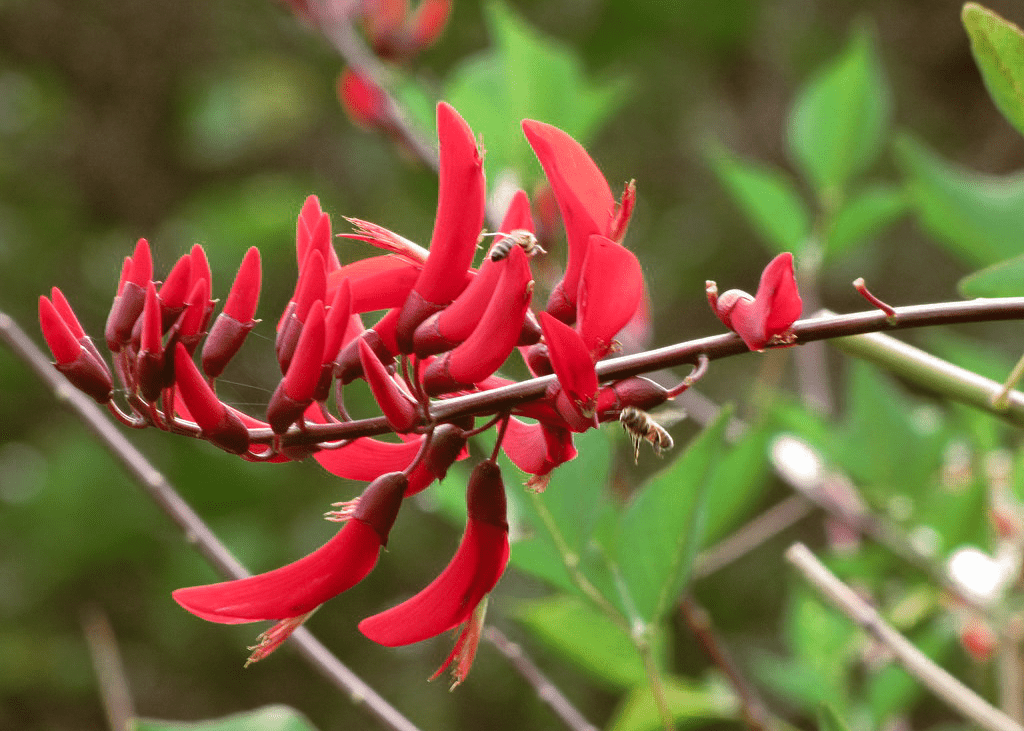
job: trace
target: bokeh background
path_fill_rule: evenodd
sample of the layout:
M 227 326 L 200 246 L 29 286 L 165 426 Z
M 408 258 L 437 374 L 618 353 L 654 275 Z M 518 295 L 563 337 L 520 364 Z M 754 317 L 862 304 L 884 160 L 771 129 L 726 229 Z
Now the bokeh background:
M 101 332 L 122 259 L 140 235 L 151 240 L 159 273 L 197 242 L 206 247 L 222 297 L 246 248 L 256 244 L 264 254 L 263 326 L 223 386 L 226 399 L 259 412 L 273 387 L 272 326 L 293 285 L 295 217 L 306 195 L 316 192 L 340 230 L 342 214 L 373 221 L 426 243 L 433 218 L 437 180 L 380 137 L 350 124 L 333 90 L 342 64 L 328 44 L 277 3 L 256 1 L 0 0 L 0 307 L 37 338 L 36 300 L 60 285 L 93 335 Z M 644 264 L 652 297 L 653 342 L 660 345 L 721 330 L 703 300 L 704 279 L 751 289 L 769 255 L 709 167 L 707 153 L 716 142 L 741 155 L 792 170 L 783 141 L 788 109 L 799 85 L 846 44 L 855 26 L 873 31 L 892 93 L 892 128 L 912 131 L 951 161 L 985 172 L 1005 174 L 1024 166 L 1024 146 L 987 97 L 959 19 L 960 4 L 944 0 L 722 0 L 718 1 L 513 0 L 512 13 L 577 57 L 587 78 L 618 89 L 617 111 L 588 135 L 588 148 L 613 184 L 636 178 L 640 201 L 628 241 Z M 144 716 L 198 720 L 279 701 L 303 710 L 320 729 L 370 728 L 372 723 L 286 649 L 242 673 L 241 665 L 255 628 L 210 626 L 184 613 L 168 598 L 172 589 L 216 578 L 117 465 L 10 354 L 0 348 L 0 728 L 21 731 L 102 729 L 106 726 L 83 632 L 83 612 L 101 610 L 115 630 L 137 711 Z M 446 640 L 394 651 L 372 646 L 356 630 L 356 621 L 429 581 L 450 555 L 460 530 L 425 507 L 401 515 L 385 562 L 359 589 L 319 611 L 310 627 L 350 666 L 425 729 L 554 728 L 556 722 L 497 654 L 483 647 L 469 682 L 452 696 L 424 680 L 448 651 Z M 130 436 L 250 567 L 265 571 L 318 546 L 331 531 L 319 517 L 327 504 L 356 493 L 311 463 L 251 466 L 201 443 L 142 431 Z M 933 245 L 909 216 L 823 274 L 820 299 L 835 310 L 862 309 L 848 281 L 860 275 L 894 305 L 952 298 L 965 267 Z M 700 592 L 732 635 L 770 646 L 777 631 L 782 563 L 777 557 L 723 574 Z M 440 94 L 445 79 L 491 44 L 481 3 L 459 0 L 443 40 L 416 60 L 413 73 L 428 95 Z M 599 725 L 611 714 L 617 697 L 576 669 L 549 655 L 496 609 L 491 619 L 536 653 L 541 664 Z M 701 385 L 714 399 L 743 396 L 759 366 L 734 358 Z M 510 573 L 497 592 L 507 599 L 544 593 L 539 583 Z M 707 662 L 680 632 L 678 666 L 697 673 Z M 987 5 L 1013 20 L 1024 21 L 1020 3 L 992 0 Z M 883 153 L 872 174 L 896 178 L 892 157 Z

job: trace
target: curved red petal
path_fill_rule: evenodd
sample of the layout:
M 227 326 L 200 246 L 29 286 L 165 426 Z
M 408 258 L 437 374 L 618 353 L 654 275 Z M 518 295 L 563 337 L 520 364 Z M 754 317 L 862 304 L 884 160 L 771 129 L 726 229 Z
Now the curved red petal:
M 762 274 L 757 292 L 754 299 L 756 308 L 763 318 L 765 335 L 770 338 L 775 335 L 779 335 L 787 331 L 800 316 L 802 311 L 802 302 L 796 283 L 792 253 L 785 252 L 777 256 L 767 265 Z
M 384 442 L 368 437 L 360 438 L 339 449 L 323 450 L 314 453 L 313 457 L 325 470 L 339 477 L 363 481 L 369 481 L 389 472 L 404 470 L 412 462 L 419 450 L 423 437 L 419 436 L 416 440 L 400 443 Z
M 604 236 L 595 235 L 590 238 L 577 293 L 577 321 L 580 335 L 595 361 L 608 354 L 615 336 L 636 314 L 643 295 L 643 275 L 639 261 L 632 252 Z
M 378 557 L 381 541 L 376 529 L 359 520 L 349 520 L 331 540 L 312 553 L 290 564 L 266 573 L 238 580 L 181 589 L 172 592 L 173 599 L 186 610 L 205 620 L 226 624 L 234 624 L 265 620 L 279 620 L 298 616 L 311 611 L 321 604 L 357 584 L 373 569 Z
M 39 296 L 39 317 L 42 333 L 57 363 L 62 364 L 72 363 L 77 359 L 83 348 L 67 323 L 61 316 L 54 304 L 44 296 Z
M 238 322 L 244 324 L 252 321 L 258 304 L 261 282 L 261 264 L 259 250 L 255 247 L 250 247 L 243 258 L 228 296 L 223 312 Z
M 578 412 L 584 415 L 588 412 L 592 413 L 598 386 L 598 379 L 588 347 L 579 334 L 573 329 L 545 312 L 540 312 L 539 319 L 547 345 L 550 360 L 562 390 L 570 400 Z
M 515 347 L 522 328 L 522 324 L 532 296 L 533 282 L 526 254 L 518 246 L 513 248 L 508 257 L 498 264 L 504 269 L 485 310 L 468 338 L 443 358 L 430 365 L 424 372 L 424 384 L 430 394 L 443 393 L 434 387 L 433 383 L 450 391 L 449 383 L 471 385 L 488 377 L 501 366 Z
M 378 357 L 364 339 L 360 338 L 358 342 L 360 360 L 365 378 L 377 403 L 388 422 L 396 432 L 408 432 L 416 425 L 418 418 L 417 406 L 410 395 L 394 380 Z
M 558 204 L 564 222 L 568 244 L 568 258 L 564 279 L 564 294 L 574 305 L 578 280 L 590 234 L 608 235 L 615 209 L 615 201 L 605 177 L 582 146 L 562 130 L 541 122 L 526 119 L 522 124 L 525 134 L 543 168 Z
M 360 260 L 333 271 L 328 279 L 327 291 L 329 296 L 343 280 L 348 280 L 352 289 L 352 311 L 358 313 L 400 307 L 406 300 L 419 274 L 421 267 L 393 254 Z
M 359 630 L 370 639 L 379 644 L 392 647 L 410 644 L 433 637 L 456 627 L 467 619 L 480 601 L 496 584 L 507 564 L 509 548 L 507 531 L 485 522 L 470 519 L 456 554 L 446 568 L 430 585 L 408 600 L 388 610 L 365 619 L 359 625 Z

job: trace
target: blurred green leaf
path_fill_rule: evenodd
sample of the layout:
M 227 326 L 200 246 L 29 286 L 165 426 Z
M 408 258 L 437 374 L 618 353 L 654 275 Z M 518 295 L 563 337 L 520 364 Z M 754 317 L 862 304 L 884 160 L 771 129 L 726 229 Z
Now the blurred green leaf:
M 667 704 L 678 727 L 683 728 L 706 725 L 712 722 L 734 719 L 736 715 L 736 703 L 734 697 L 725 688 L 707 683 L 702 684 L 676 676 L 670 676 L 663 679 Z M 631 691 L 620 705 L 613 719 L 606 728 L 610 731 L 653 731 L 664 728 L 649 686 L 640 686 Z
M 1002 177 L 985 175 L 956 166 L 944 160 L 909 135 L 901 135 L 895 146 L 896 157 L 906 176 L 912 204 L 924 228 L 952 254 L 969 266 L 988 266 L 1020 254 L 1024 247 L 1024 174 L 1016 174 Z
M 194 82 L 186 92 L 184 125 L 186 153 L 196 163 L 210 168 L 235 162 L 241 158 L 284 146 L 308 130 L 314 124 L 318 102 L 314 93 L 318 87 L 311 69 L 289 56 L 264 55 L 251 57 L 230 68 L 216 66 Z
M 858 191 L 845 199 L 833 223 L 827 240 L 825 254 L 826 258 L 834 258 L 856 247 L 894 223 L 898 219 L 908 210 L 909 202 L 906 192 L 892 186 L 879 184 L 870 186 Z
M 511 616 L 524 625 L 549 648 L 567 660 L 577 665 L 597 680 L 618 690 L 625 690 L 646 682 L 646 675 L 642 661 L 630 637 L 609 619 L 577 598 L 562 595 L 543 599 L 518 602 L 511 611 Z M 665 656 L 667 644 L 659 642 L 655 650 L 657 654 Z
M 776 253 L 799 251 L 811 233 L 811 219 L 807 207 L 789 176 L 781 170 L 743 159 L 732 154 L 723 148 L 717 146 L 709 155 L 710 165 L 725 188 L 729 192 L 769 250 Z
M 770 424 L 761 424 L 748 429 L 736 443 L 730 445 L 728 459 L 721 459 L 713 469 L 710 477 L 704 533 L 702 545 L 706 546 L 722 538 L 759 506 L 759 502 L 769 482 L 766 478 L 768 470 L 768 443 L 775 436 Z
M 727 407 L 722 409 L 716 421 L 702 432 L 673 464 L 641 488 L 622 516 L 617 542 L 616 556 L 624 581 L 637 612 L 648 621 L 657 621 L 669 607 L 689 578 L 692 562 L 703 533 L 702 526 L 705 516 L 711 469 L 722 452 L 726 427 L 732 417 L 733 408 Z
M 1005 118 L 1020 132 L 1024 133 L 1024 34 L 1019 27 L 986 8 L 972 2 L 964 5 L 961 18 L 971 42 L 971 49 L 990 95 Z
M 271 705 L 251 711 L 235 714 L 218 719 L 194 722 L 183 722 L 143 719 L 133 719 L 129 724 L 130 731 L 315 731 L 315 727 L 298 710 L 282 705 Z
M 789 119 L 787 141 L 792 158 L 802 169 L 827 207 L 841 198 L 850 178 L 868 168 L 882 147 L 890 113 L 890 94 L 871 32 L 863 28 L 855 32 L 849 44 L 840 56 L 816 74 L 802 90 L 795 101 Z
M 878 502 L 885 503 L 895 495 L 914 496 L 930 492 L 934 486 L 935 473 L 939 467 L 948 437 L 940 411 L 910 396 L 887 375 L 865 363 L 858 361 L 852 363 L 847 388 L 849 409 L 844 423 L 827 446 L 830 454 L 862 491 Z
M 1024 295 L 1024 255 L 1020 255 L 985 268 L 963 278 L 958 284 L 958 289 L 964 297 L 1016 297 Z
M 607 573 L 600 570 L 604 563 L 602 550 L 594 544 L 596 524 L 603 512 L 610 510 L 608 488 L 611 448 L 606 430 L 596 429 L 575 436 L 575 444 L 582 456 L 561 466 L 553 472 L 547 490 L 536 499 L 542 501 L 569 548 L 579 557 L 581 571 L 598 584 L 609 585 Z M 557 588 L 573 593 L 580 592 L 570 579 L 559 550 L 534 502 L 535 498 L 515 482 L 521 473 L 503 454 L 498 458 L 505 477 L 511 516 L 513 547 L 510 560 L 513 566 L 547 582 Z M 611 600 L 615 593 L 608 591 Z
M 819 707 L 818 716 L 818 721 L 819 731 L 850 731 L 848 724 L 841 718 L 829 704 L 824 704 Z
M 487 149 L 485 164 L 492 180 L 504 171 L 512 170 L 525 180 L 526 172 L 539 169 L 532 159 L 532 154 L 521 133 L 520 122 L 526 118 L 539 119 L 559 127 L 584 144 L 626 98 L 626 83 L 623 79 L 597 83 L 586 78 L 582 64 L 571 49 L 539 34 L 502 2 L 487 3 L 485 16 L 493 47 L 459 66 L 450 76 L 445 91 L 445 98 L 459 110 L 477 134 L 482 135 Z

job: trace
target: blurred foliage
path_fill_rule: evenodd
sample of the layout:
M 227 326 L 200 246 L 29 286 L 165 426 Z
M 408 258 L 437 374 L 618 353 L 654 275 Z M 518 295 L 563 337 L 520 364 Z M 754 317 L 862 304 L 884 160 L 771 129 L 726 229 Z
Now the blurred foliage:
M 531 191 L 540 174 L 517 125 L 523 116 L 552 122 L 584 141 L 613 186 L 636 177 L 640 199 L 627 241 L 645 265 L 658 344 L 721 331 L 703 301 L 703 280 L 754 282 L 770 251 L 794 250 L 818 300 L 839 311 L 864 308 L 847 282 L 859 274 L 898 303 L 952 299 L 958 280 L 966 296 L 1019 295 L 1024 225 L 1020 83 L 1002 62 L 1021 53 L 1019 31 L 986 9 L 968 8 L 961 27 L 958 3 L 729 0 L 717 3 L 540 2 L 457 2 L 444 39 L 394 82 L 415 119 L 430 121 L 434 96 L 451 100 L 484 138 L 491 186 L 509 170 Z M 634 467 L 627 439 L 610 428 L 580 437 L 580 458 L 558 470 L 544 496 L 519 491 L 516 469 L 503 462 L 514 515 L 512 569 L 496 591 L 490 618 L 520 640 L 594 724 L 620 731 L 656 728 L 659 718 L 636 648 L 642 638 L 664 676 L 671 715 L 682 725 L 739 726 L 735 697 L 675 616 L 674 601 L 687 588 L 707 607 L 742 666 L 790 718 L 831 731 L 887 728 L 908 718 L 923 727 L 950 722 L 846 620 L 811 596 L 782 566 L 781 548 L 797 536 L 821 547 L 834 571 L 875 597 L 883 614 L 933 657 L 992 693 L 992 668 L 971 662 L 955 641 L 967 610 L 949 606 L 927 574 L 862 537 L 843 542 L 818 514 L 708 579 L 690 583 L 693 558 L 786 494 L 770 457 L 778 436 L 791 433 L 816 448 L 824 469 L 845 475 L 862 505 L 897 528 L 923 560 L 940 567 L 963 544 L 995 551 L 989 508 L 1002 488 L 991 467 L 1020 441 L 1003 422 L 915 391 L 863 364 L 848 363 L 831 374 L 841 412 L 823 415 L 782 394 L 794 384 L 791 350 L 717 363 L 700 388 L 715 400 L 736 402 L 747 431 L 735 434 L 728 411 L 697 437 L 689 425 L 672 430 L 680 446 L 656 475 L 648 451 Z M 274 2 L 51 2 L 0 4 L 0 307 L 32 332 L 37 297 L 58 284 L 92 333 L 100 332 L 122 258 L 139 235 L 151 238 L 161 273 L 195 242 L 205 244 L 221 293 L 249 245 L 261 247 L 267 276 L 256 337 L 228 375 L 232 403 L 258 413 L 275 383 L 270 330 L 293 285 L 295 217 L 306 194 L 316 191 L 339 228 L 345 214 L 367 219 L 426 243 L 436 203 L 436 181 L 379 138 L 348 125 L 333 94 L 340 63 L 325 41 Z M 143 717 L 189 720 L 228 717 L 200 727 L 140 721 L 135 728 L 349 728 L 370 722 L 287 650 L 241 673 L 254 628 L 205 625 L 172 604 L 171 589 L 215 579 L 122 470 L 4 349 L 0 354 L 0 729 L 102 729 L 105 724 L 80 619 L 83 606 L 101 606 L 115 629 L 137 711 Z M 349 665 L 424 729 L 550 728 L 555 721 L 529 687 L 485 645 L 469 680 L 452 696 L 424 682 L 448 651 L 444 640 L 396 650 L 371 646 L 355 629 L 356 621 L 425 585 L 449 559 L 463 520 L 464 476 L 456 471 L 401 516 L 382 564 L 364 584 L 317 614 L 310 627 Z M 328 476 L 313 463 L 246 464 L 191 441 L 142 432 L 131 436 L 248 566 L 265 570 L 310 551 L 332 533 L 318 515 L 359 489 Z M 993 325 L 924 339 L 932 352 L 999 380 L 1020 354 L 1019 325 Z M 565 568 L 564 547 L 603 600 L 642 632 L 627 631 L 599 610 Z M 1011 488 L 1024 495 L 1020 453 L 1012 452 Z M 987 7 L 1020 23 L 1020 5 L 1004 0 Z M 310 722 L 272 705 L 247 717 L 228 716 L 270 703 L 302 709 Z M 348 241 L 337 246 L 344 262 L 366 254 Z

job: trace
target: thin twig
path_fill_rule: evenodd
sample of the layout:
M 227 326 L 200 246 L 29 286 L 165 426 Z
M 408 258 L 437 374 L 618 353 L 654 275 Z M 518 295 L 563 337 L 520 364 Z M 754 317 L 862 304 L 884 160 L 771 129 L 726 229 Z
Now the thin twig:
M 714 629 L 708 612 L 691 597 L 686 597 L 680 603 L 680 613 L 684 621 L 711 660 L 728 678 L 739 699 L 743 719 L 751 731 L 765 731 L 770 715 L 764 703 L 753 686 L 749 683 L 719 639 Z
M 889 650 L 908 673 L 916 678 L 935 695 L 964 717 L 987 731 L 1024 731 L 1024 727 L 994 707 L 936 664 L 890 625 L 868 604 L 824 566 L 805 545 L 796 542 L 786 551 L 786 558 L 821 595 Z
M 111 731 L 128 731 L 130 721 L 135 715 L 129 687 L 113 630 L 105 613 L 98 607 L 89 605 L 81 610 L 81 623 L 96 677 L 101 698 Z
M 59 401 L 73 411 L 149 496 L 183 532 L 186 540 L 224 577 L 236 579 L 245 577 L 250 574 L 184 500 L 169 481 L 133 446 L 90 398 L 73 388 L 69 382 L 55 370 L 45 356 L 9 316 L 0 311 L 0 337 L 11 349 L 54 394 Z M 386 727 L 395 731 L 418 731 L 417 727 L 341 662 L 304 627 L 293 632 L 290 639 L 309 663 L 338 688 L 344 692 L 355 705 L 363 707 Z
M 801 520 L 814 511 L 816 506 L 800 495 L 791 495 L 770 508 L 739 528 L 723 540 L 698 554 L 694 562 L 693 575 L 695 580 L 704 578 L 718 571 L 742 557 Z
M 539 699 L 548 706 L 570 731 L 597 731 L 597 727 L 590 723 L 580 712 L 543 673 L 524 651 L 520 645 L 512 641 L 502 632 L 494 626 L 489 626 L 485 629 L 484 636 L 509 662 L 513 667 L 531 686 Z

